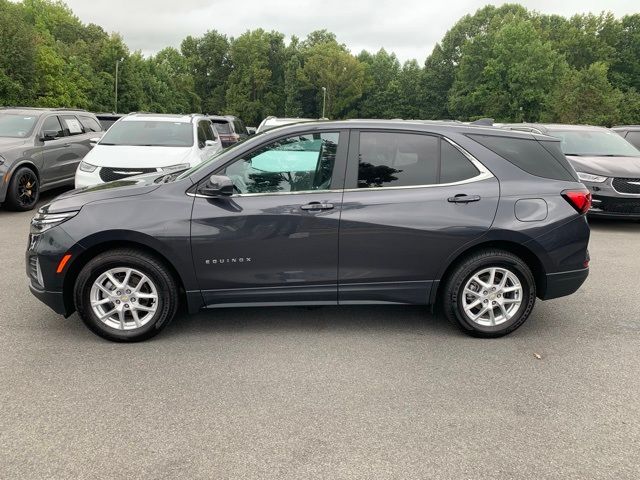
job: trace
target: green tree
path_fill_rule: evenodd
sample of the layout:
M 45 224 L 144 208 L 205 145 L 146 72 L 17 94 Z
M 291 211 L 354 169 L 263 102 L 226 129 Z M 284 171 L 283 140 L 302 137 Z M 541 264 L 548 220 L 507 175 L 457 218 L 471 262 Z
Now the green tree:
M 231 46 L 230 57 L 233 67 L 229 80 L 226 96 L 227 105 L 226 110 L 242 118 L 249 124 L 257 124 L 266 116 L 270 114 L 280 115 L 284 114 L 284 72 L 282 68 L 273 71 L 275 58 L 284 58 L 284 43 L 282 34 L 275 32 L 266 32 L 260 28 L 252 31 L 248 31 L 233 41 Z
M 461 59 L 454 83 L 450 91 L 449 106 L 451 112 L 462 118 L 471 119 L 478 116 L 490 116 L 502 121 L 538 121 L 544 109 L 547 98 L 557 82 L 557 78 L 566 71 L 566 62 L 562 56 L 554 50 L 551 43 L 543 41 L 531 20 L 522 18 L 516 16 L 496 29 L 464 45 Z
M 571 69 L 567 72 L 559 83 L 550 97 L 549 110 L 545 115 L 545 120 L 561 123 L 572 123 L 602 125 L 610 126 L 618 121 L 620 104 L 623 97 L 622 93 L 611 85 L 608 79 L 608 68 L 606 64 L 601 62 L 596 62 L 585 68 L 578 70 Z
M 326 108 L 325 115 L 329 118 L 337 118 L 353 116 L 357 113 L 353 109 L 356 101 L 362 96 L 364 81 L 364 67 L 356 58 L 335 42 L 318 43 L 304 50 L 304 64 L 301 71 L 301 77 L 306 87 L 315 94 L 314 98 L 316 107 L 314 116 L 320 117 L 323 94 L 322 88 L 326 87 Z
M 359 108 L 359 115 L 365 118 L 391 118 L 398 115 L 398 81 L 401 69 L 400 63 L 394 53 L 390 54 L 381 48 L 374 56 L 364 51 L 357 57 L 364 67 L 364 73 L 363 92 Z
M 27 23 L 22 6 L 14 4 L 6 0 L 0 0 L 0 105 L 13 105 L 31 102 L 33 93 L 32 88 L 35 76 L 36 34 L 32 26 Z
M 228 79 L 231 71 L 230 50 L 230 43 L 226 36 L 214 30 L 206 33 L 201 37 L 195 37 L 189 36 L 184 39 L 181 45 L 181 53 L 187 60 L 190 72 L 194 79 L 195 94 L 201 99 L 200 110 L 207 113 L 223 113 L 226 103 L 225 97 Z

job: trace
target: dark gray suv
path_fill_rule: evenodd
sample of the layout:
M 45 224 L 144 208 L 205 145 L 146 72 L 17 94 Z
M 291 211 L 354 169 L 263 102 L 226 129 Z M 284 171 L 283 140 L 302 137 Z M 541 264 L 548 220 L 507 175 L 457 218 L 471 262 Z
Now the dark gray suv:
M 67 185 L 73 185 L 76 170 L 81 160 L 92 147 L 90 139 L 102 136 L 102 128 L 94 114 L 82 110 L 62 109 L 19 108 L 0 108 L 0 204 L 4 203 L 10 209 L 23 211 L 32 209 L 37 202 L 41 191 Z
M 442 304 L 445 314 L 469 334 L 486 337 L 505 335 L 522 325 L 532 310 L 536 298 L 547 299 L 573 294 L 587 278 L 589 228 L 585 217 L 591 198 L 560 150 L 558 140 L 547 136 L 462 125 L 391 121 L 309 122 L 282 127 L 241 142 L 194 168 L 164 175 L 150 174 L 64 194 L 39 210 L 32 223 L 25 265 L 32 293 L 65 317 L 77 310 L 82 320 L 97 334 L 115 341 L 137 341 L 153 336 L 169 323 L 181 302 L 191 312 L 228 307 L 281 305 Z

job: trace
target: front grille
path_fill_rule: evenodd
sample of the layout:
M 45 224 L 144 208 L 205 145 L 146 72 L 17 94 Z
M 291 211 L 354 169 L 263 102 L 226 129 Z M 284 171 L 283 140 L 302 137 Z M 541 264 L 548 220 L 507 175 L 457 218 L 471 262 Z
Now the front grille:
M 620 193 L 631 194 L 640 194 L 640 178 L 614 178 L 612 183 L 615 190 Z
M 108 182 L 122 179 L 136 175 L 158 172 L 156 168 L 120 168 L 102 167 L 100 170 L 100 177 L 103 181 Z
M 593 207 L 596 211 L 600 211 L 608 213 L 623 214 L 636 215 L 640 215 L 640 199 L 628 199 L 616 197 L 606 197 L 594 196 L 594 200 Z

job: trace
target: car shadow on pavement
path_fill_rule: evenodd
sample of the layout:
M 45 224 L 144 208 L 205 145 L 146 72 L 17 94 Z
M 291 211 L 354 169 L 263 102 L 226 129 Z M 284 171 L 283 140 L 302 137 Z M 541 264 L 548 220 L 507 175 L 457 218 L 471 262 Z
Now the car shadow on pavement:
M 591 229 L 595 231 L 628 232 L 636 231 L 640 232 L 640 220 L 626 220 L 593 218 L 589 218 L 588 222 Z
M 247 332 L 256 333 L 277 333 L 288 334 L 320 332 L 326 331 L 348 333 L 358 332 L 363 333 L 406 333 L 416 335 L 457 335 L 462 333 L 442 315 L 432 315 L 428 307 L 420 306 L 381 306 L 355 306 L 287 307 L 236 308 L 214 309 L 194 315 L 179 314 L 160 336 L 165 337 L 220 334 Z

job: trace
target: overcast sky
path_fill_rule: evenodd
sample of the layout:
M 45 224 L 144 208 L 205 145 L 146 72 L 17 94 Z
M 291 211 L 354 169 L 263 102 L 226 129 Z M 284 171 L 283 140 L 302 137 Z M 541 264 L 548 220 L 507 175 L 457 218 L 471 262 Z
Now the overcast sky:
M 505 3 L 477 0 L 455 0 L 431 2 L 427 0 L 368 1 L 358 0 L 111 0 L 65 0 L 82 22 L 99 24 L 109 32 L 120 32 L 131 50 L 140 50 L 145 54 L 152 54 L 167 46 L 179 47 L 181 40 L 188 35 L 197 36 L 214 29 L 229 36 L 237 36 L 249 29 L 260 28 L 282 32 L 288 39 L 292 34 L 302 38 L 311 31 L 324 28 L 335 33 L 341 43 L 345 43 L 355 55 L 362 50 L 377 51 L 382 47 L 397 54 L 402 61 L 413 58 L 422 63 L 433 47 L 459 18 L 488 4 L 499 5 Z M 611 11 L 618 17 L 632 13 L 640 13 L 640 0 L 524 0 L 519 2 L 528 8 L 542 12 L 570 16 L 576 13 Z

